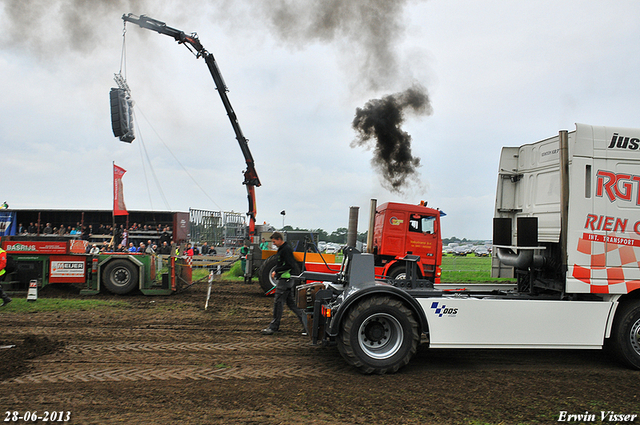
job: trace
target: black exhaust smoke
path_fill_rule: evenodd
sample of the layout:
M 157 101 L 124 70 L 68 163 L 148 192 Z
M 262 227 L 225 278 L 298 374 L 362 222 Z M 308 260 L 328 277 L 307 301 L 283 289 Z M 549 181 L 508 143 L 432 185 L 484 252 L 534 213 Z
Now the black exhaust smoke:
M 388 95 L 380 99 L 373 99 L 368 101 L 363 108 L 357 108 L 352 126 L 358 134 L 356 139 L 351 143 L 351 147 L 362 146 L 373 149 L 372 165 L 381 174 L 383 186 L 392 192 L 401 193 L 408 184 L 408 179 L 419 183 L 417 168 L 420 167 L 420 158 L 413 156 L 411 150 L 411 135 L 401 128 L 407 113 L 412 113 L 418 116 L 430 115 L 432 111 L 428 95 L 425 88 L 418 84 L 414 84 L 411 88 L 399 93 Z
M 309 0 L 305 1 L 289 0 L 271 0 L 267 2 L 261 2 L 266 17 L 275 35 L 287 43 L 301 48 L 315 42 L 335 44 L 344 57 L 344 63 L 349 65 L 345 69 L 354 79 L 353 84 L 366 90 L 385 90 L 400 79 L 400 71 L 408 68 L 399 65 L 400 60 L 396 46 L 405 32 L 403 9 L 408 0 Z
M 113 33 L 114 23 L 118 29 L 122 27 L 120 17 L 123 13 L 146 9 L 152 2 L 145 0 L 32 0 L 6 1 L 0 0 L 4 9 L 3 33 L 0 37 L 0 45 L 24 48 L 43 58 L 58 57 L 62 54 L 81 52 L 87 54 L 101 48 L 105 39 L 117 39 L 118 35 Z

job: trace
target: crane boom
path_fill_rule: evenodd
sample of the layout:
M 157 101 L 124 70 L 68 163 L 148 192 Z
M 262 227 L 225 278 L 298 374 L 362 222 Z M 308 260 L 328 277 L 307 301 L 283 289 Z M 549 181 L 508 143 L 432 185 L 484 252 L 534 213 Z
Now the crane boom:
M 228 90 L 213 55 L 202 46 L 196 33 L 188 35 L 182 31 L 168 26 L 163 22 L 148 17 L 144 15 L 136 16 L 132 14 L 122 15 L 124 22 L 131 22 L 145 28 L 174 38 L 179 44 L 183 44 L 190 50 L 196 54 L 196 58 L 203 57 L 211 74 L 234 131 L 247 166 L 244 172 L 244 179 L 243 183 L 247 189 L 249 208 L 247 214 L 249 218 L 249 233 L 252 238 L 255 234 L 256 210 L 255 193 L 255 187 L 259 187 L 261 184 L 256 171 L 254 161 L 248 145 L 248 139 L 244 136 L 227 94 Z

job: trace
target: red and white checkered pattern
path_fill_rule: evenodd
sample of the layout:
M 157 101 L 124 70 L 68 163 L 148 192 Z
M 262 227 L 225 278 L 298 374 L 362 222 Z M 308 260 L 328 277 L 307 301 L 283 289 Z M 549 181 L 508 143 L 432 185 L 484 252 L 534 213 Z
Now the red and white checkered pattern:
M 576 259 L 575 264 L 570 271 L 574 278 L 589 285 L 591 293 L 625 294 L 640 288 L 640 239 L 626 237 L 614 235 L 600 235 L 585 233 L 578 242 Z

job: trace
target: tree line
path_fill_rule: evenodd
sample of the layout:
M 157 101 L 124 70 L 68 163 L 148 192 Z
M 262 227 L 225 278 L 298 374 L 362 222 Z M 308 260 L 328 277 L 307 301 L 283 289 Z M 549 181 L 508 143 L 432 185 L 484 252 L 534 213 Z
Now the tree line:
M 318 240 L 320 241 L 331 242 L 339 244 L 346 244 L 347 238 L 348 229 L 343 227 L 337 229 L 330 233 L 322 229 L 312 229 L 294 228 L 290 225 L 286 225 L 283 229 L 285 231 L 306 231 L 318 234 Z M 368 233 L 368 231 L 363 232 L 358 232 L 357 236 L 357 240 L 362 242 L 366 242 Z
M 346 244 L 347 240 L 347 235 L 348 229 L 343 227 L 337 229 L 330 233 L 322 229 L 314 229 L 310 230 L 287 225 L 282 229 L 285 231 L 304 231 L 317 233 L 319 241 L 331 242 L 341 244 Z M 481 240 L 468 240 L 466 237 L 461 239 L 454 236 L 450 238 L 442 238 L 443 246 L 447 246 L 450 242 L 467 243 L 471 243 L 476 244 L 486 242 Z M 363 232 L 358 232 L 357 240 L 366 243 L 367 239 L 368 231 Z

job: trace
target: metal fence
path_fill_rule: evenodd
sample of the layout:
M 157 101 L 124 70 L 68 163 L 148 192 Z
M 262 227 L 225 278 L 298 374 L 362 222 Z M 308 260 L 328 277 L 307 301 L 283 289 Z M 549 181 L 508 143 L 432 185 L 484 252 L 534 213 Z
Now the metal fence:
M 244 214 L 232 212 L 213 211 L 193 209 L 189 208 L 191 240 L 196 243 L 200 243 L 207 242 L 210 246 L 219 247 L 233 247 L 242 246 L 242 242 L 247 236 L 247 227 Z

